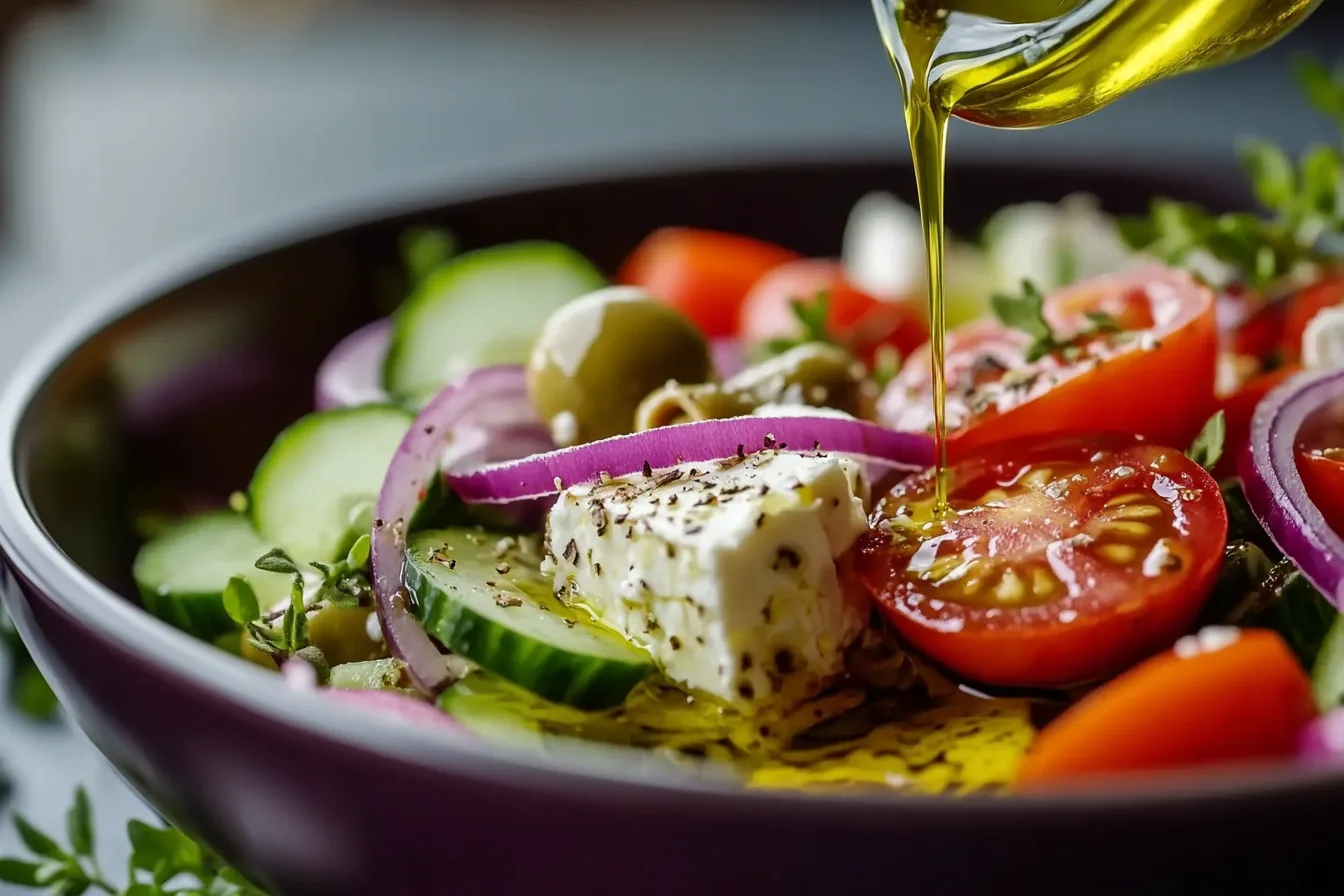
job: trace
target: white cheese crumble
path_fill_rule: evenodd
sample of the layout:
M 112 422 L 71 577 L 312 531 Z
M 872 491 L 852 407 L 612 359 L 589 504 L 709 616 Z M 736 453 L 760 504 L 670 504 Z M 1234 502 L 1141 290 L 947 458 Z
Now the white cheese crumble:
M 1223 649 L 1237 642 L 1240 638 L 1241 630 L 1234 626 L 1206 626 L 1194 634 L 1185 636 L 1178 640 L 1173 647 L 1174 654 L 1181 659 L 1188 659 Z
M 674 681 L 740 705 L 792 702 L 813 695 L 843 669 L 843 650 L 864 629 L 866 610 L 842 592 L 834 562 L 865 530 L 869 487 L 860 464 L 842 456 L 769 450 L 725 461 L 685 464 L 645 476 L 637 474 L 599 485 L 571 488 L 560 496 L 548 517 L 549 549 L 559 596 L 585 605 L 604 621 L 650 651 L 658 664 Z
M 1333 306 L 1321 309 L 1307 324 L 1303 333 L 1301 351 L 1304 366 L 1310 369 L 1332 369 L 1344 367 L 1344 306 Z

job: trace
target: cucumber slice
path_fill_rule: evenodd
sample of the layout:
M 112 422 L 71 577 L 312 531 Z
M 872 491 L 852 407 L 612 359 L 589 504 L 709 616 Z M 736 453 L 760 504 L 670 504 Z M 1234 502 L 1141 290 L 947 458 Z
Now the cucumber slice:
M 606 284 L 600 272 L 579 254 L 561 244 L 546 242 L 521 242 L 468 252 L 447 260 L 426 275 L 396 315 L 384 371 L 384 386 L 390 393 L 416 400 L 475 368 L 496 364 L 524 364 L 545 320 L 559 307 Z
M 295 558 L 332 561 L 343 555 L 359 535 L 370 530 L 374 503 L 393 456 L 414 418 L 407 410 L 388 405 L 371 405 L 310 413 L 280 433 L 259 464 L 249 487 L 251 518 L 257 530 L 269 546 L 281 546 Z
M 502 560 L 494 550 L 500 537 L 469 529 L 444 529 L 413 536 L 407 548 L 406 583 L 416 599 L 416 612 L 424 628 L 448 647 L 490 671 L 548 700 L 588 710 L 619 705 L 632 688 L 654 670 L 650 656 L 577 610 L 564 606 L 552 593 L 550 580 L 515 550 Z
M 1336 618 L 1322 643 L 1313 665 L 1311 674 L 1313 690 L 1318 706 L 1323 713 L 1344 706 L 1344 615 Z
M 213 641 L 239 628 L 225 613 L 221 595 L 231 576 L 243 575 L 253 587 L 262 606 L 270 606 L 286 598 L 292 582 L 289 576 L 257 570 L 254 562 L 270 548 L 245 516 L 229 511 L 214 511 L 183 521 L 142 546 L 133 564 L 133 574 L 145 608 L 153 615 L 203 640 Z

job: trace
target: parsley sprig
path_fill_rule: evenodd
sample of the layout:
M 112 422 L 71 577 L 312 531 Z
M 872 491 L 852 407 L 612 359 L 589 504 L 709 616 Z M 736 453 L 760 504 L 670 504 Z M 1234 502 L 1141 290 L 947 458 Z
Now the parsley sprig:
M 1212 472 L 1223 455 L 1226 437 L 1226 424 L 1224 412 L 1220 410 L 1207 420 L 1187 452 L 1187 456 L 1194 460 L 1208 471 Z
M 305 602 L 306 581 L 305 570 L 282 549 L 274 548 L 256 561 L 255 567 L 261 571 L 292 576 L 290 599 L 286 607 L 263 614 L 254 589 L 245 576 L 232 576 L 222 594 L 224 609 L 231 619 L 245 629 L 252 647 L 280 661 L 296 655 L 310 662 L 321 672 L 326 666 L 325 660 L 308 639 L 307 616 L 321 606 L 329 605 L 345 608 L 352 608 L 371 603 L 372 595 L 366 571 L 370 550 L 370 537 L 366 534 L 356 540 L 344 558 L 332 564 L 313 562 L 308 565 L 323 575 L 312 602 Z
M 1154 200 L 1148 216 L 1120 220 L 1121 233 L 1131 246 L 1175 265 L 1187 264 L 1199 251 L 1232 268 L 1247 285 L 1260 289 L 1294 273 L 1300 266 L 1328 262 L 1339 252 L 1330 239 L 1344 234 L 1344 63 L 1331 70 L 1318 60 L 1303 58 L 1295 66 L 1296 73 L 1312 105 L 1335 121 L 1341 130 L 1341 145 L 1314 144 L 1295 162 L 1280 147 L 1263 140 L 1247 140 L 1239 150 L 1240 161 L 1249 178 L 1256 198 L 1267 214 L 1237 213 L 1214 215 L 1198 205 L 1166 199 Z
M 796 299 L 791 300 L 790 306 L 801 327 L 801 332 L 795 336 L 772 339 L 767 342 L 765 348 L 770 355 L 779 355 L 803 344 L 820 343 L 839 345 L 839 340 L 828 330 L 828 320 L 830 309 L 830 292 L 823 290 L 815 294 L 810 300 Z
M 34 826 L 23 816 L 16 813 L 13 820 L 29 857 L 0 858 L 0 882 L 30 889 L 44 889 L 52 896 L 75 896 L 92 891 L 118 896 L 266 896 L 262 891 L 208 850 L 176 829 L 155 827 L 137 820 L 128 821 L 127 834 L 132 849 L 127 869 L 127 886 L 123 889 L 108 880 L 95 855 L 94 820 L 87 792 L 81 787 L 75 790 L 73 802 L 66 814 L 66 847 Z
M 1079 351 L 1079 344 L 1096 335 L 1121 332 L 1122 328 L 1110 315 L 1099 311 L 1089 311 L 1084 314 L 1090 323 L 1071 337 L 1062 338 L 1055 333 L 1044 314 L 1045 297 L 1032 281 L 1024 280 L 1019 295 L 996 294 L 991 297 L 991 308 L 1004 325 L 1019 330 L 1032 338 L 1024 359 L 1031 363 L 1053 354 L 1059 354 L 1067 358 Z

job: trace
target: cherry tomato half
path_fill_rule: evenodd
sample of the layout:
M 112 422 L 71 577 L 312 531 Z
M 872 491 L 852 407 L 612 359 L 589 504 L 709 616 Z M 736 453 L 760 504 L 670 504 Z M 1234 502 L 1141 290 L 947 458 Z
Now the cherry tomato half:
M 1212 292 L 1182 271 L 1150 267 L 1126 273 L 1092 279 L 1048 297 L 1043 311 L 1061 340 L 1085 331 L 1089 313 L 1104 312 L 1126 328 L 1125 333 L 1083 335 L 1065 351 L 1056 351 L 1034 362 L 1025 361 L 1030 339 L 1021 333 L 983 320 L 949 332 L 945 360 L 950 459 L 968 457 L 995 441 L 1072 432 L 1138 433 L 1162 444 L 1188 445 L 1213 411 L 1218 342 Z M 882 398 L 879 414 L 887 424 L 902 430 L 925 431 L 932 427 L 932 389 L 928 349 L 912 354 Z
M 646 237 L 627 259 L 616 277 L 621 284 L 640 286 L 656 297 L 673 305 L 693 320 L 709 338 L 732 337 L 736 330 L 740 305 L 750 289 L 770 269 L 799 257 L 797 253 L 776 245 L 741 235 L 698 229 L 673 227 L 658 230 Z
M 749 343 L 799 335 L 800 324 L 792 306 L 793 301 L 811 301 L 822 291 L 828 295 L 827 331 L 860 359 L 869 362 L 881 346 L 892 346 L 903 358 L 928 340 L 928 327 L 919 301 L 907 300 L 883 301 L 855 287 L 849 280 L 840 262 L 827 259 L 799 259 L 774 268 L 755 284 L 741 306 L 739 328 L 740 338 Z
M 1297 465 L 1308 495 L 1333 529 L 1344 534 L 1344 422 L 1337 407 L 1328 406 L 1308 417 L 1296 436 Z
M 1292 755 L 1300 733 L 1316 714 L 1310 683 L 1284 641 L 1273 631 L 1216 628 L 1180 640 L 1174 650 L 1152 658 L 1092 692 L 1045 728 L 1027 755 L 1018 775 L 1019 789 L 1038 790 L 1068 782 L 1118 773 L 1281 758 Z
M 870 591 L 884 616 L 911 645 L 950 669 L 977 682 L 1007 686 L 1058 687 L 1106 677 L 1167 646 L 1188 629 L 1215 581 L 1227 535 L 1227 514 L 1216 481 L 1182 452 L 1119 436 L 1017 441 L 994 446 L 948 469 L 950 515 L 938 520 L 933 514 L 933 473 L 917 476 L 898 485 L 878 505 L 875 530 L 862 538 L 848 564 L 852 574 Z

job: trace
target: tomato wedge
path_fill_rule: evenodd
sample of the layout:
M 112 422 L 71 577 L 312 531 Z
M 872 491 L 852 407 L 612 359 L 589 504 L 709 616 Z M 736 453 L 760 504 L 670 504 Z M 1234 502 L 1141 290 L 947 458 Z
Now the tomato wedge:
M 1326 277 L 1302 289 L 1289 300 L 1285 314 L 1280 346 L 1283 360 L 1290 362 L 1300 361 L 1303 338 L 1307 325 L 1321 310 L 1344 303 L 1344 274 Z
M 1095 278 L 1048 297 L 1043 312 L 1056 333 L 1068 337 L 1085 331 L 1089 313 L 1104 312 L 1128 329 L 1123 333 L 1082 337 L 1074 345 L 1030 363 L 1025 359 L 1031 340 L 1022 333 L 983 321 L 950 331 L 947 343 L 947 405 L 950 459 L 963 458 L 996 441 L 1071 432 L 1137 433 L 1163 444 L 1187 445 L 1213 412 L 1218 340 L 1212 292 L 1184 271 L 1149 267 L 1122 274 Z M 885 423 L 901 430 L 928 431 L 932 426 L 932 389 L 928 349 L 912 354 L 882 398 L 879 412 Z
M 636 247 L 619 271 L 617 279 L 621 284 L 642 286 L 654 296 L 673 305 L 695 322 L 709 338 L 732 337 L 736 330 L 740 305 L 750 289 L 763 275 L 776 266 L 800 257 L 789 249 L 741 235 L 692 228 L 672 227 L 655 231 Z
M 1106 677 L 1167 646 L 1188 629 L 1215 581 L 1227 535 L 1227 514 L 1216 481 L 1185 454 L 1129 436 L 1006 442 L 948 469 L 950 514 L 939 520 L 933 514 L 933 473 L 923 474 L 897 485 L 880 503 L 873 517 L 877 527 L 860 541 L 848 563 L 850 573 L 872 594 L 885 617 L 910 644 L 951 670 L 977 682 L 1006 686 L 1059 687 Z
M 1235 470 L 1237 459 L 1244 450 L 1249 441 L 1251 422 L 1255 411 L 1261 400 L 1278 385 L 1301 369 L 1295 364 L 1254 376 L 1243 384 L 1236 392 L 1220 401 L 1219 406 L 1225 416 L 1226 433 L 1224 450 L 1218 471 L 1221 475 L 1231 475 Z
M 742 303 L 738 329 L 742 340 L 751 343 L 799 335 L 800 323 L 792 307 L 793 301 L 810 301 L 823 290 L 828 296 L 827 331 L 860 359 L 869 363 L 881 346 L 892 346 L 903 358 L 928 340 L 929 333 L 920 300 L 880 300 L 854 286 L 840 262 L 828 259 L 801 259 L 778 266 L 763 276 L 753 287 Z
M 1344 452 L 1337 448 L 1298 452 L 1298 468 L 1308 495 L 1334 531 L 1344 534 Z
M 1172 651 L 1154 657 L 1094 691 L 1045 728 L 1026 757 L 1016 779 L 1020 790 L 1037 790 L 1096 777 L 1121 773 L 1281 758 L 1292 755 L 1299 735 L 1316 714 L 1310 683 L 1284 641 L 1273 631 L 1213 628 L 1182 639 Z

